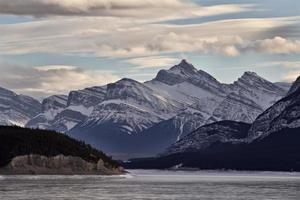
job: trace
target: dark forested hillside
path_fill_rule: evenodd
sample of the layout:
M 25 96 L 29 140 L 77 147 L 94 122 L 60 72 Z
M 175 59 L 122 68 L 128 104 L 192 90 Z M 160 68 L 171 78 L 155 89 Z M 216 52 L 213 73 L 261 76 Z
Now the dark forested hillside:
M 292 129 L 287 128 L 272 134 L 265 138 L 256 140 L 251 143 L 245 143 L 237 144 L 216 142 L 206 149 L 196 152 L 184 152 L 156 158 L 141 159 L 137 159 L 125 164 L 125 167 L 130 168 L 150 168 L 163 169 L 172 167 L 178 165 L 185 167 L 204 169 L 222 169 L 245 170 L 285 171 L 300 171 L 300 128 Z
M 97 163 L 101 158 L 108 167 L 115 167 L 119 166 L 117 162 L 113 160 L 102 152 L 95 149 L 88 145 L 83 142 L 75 140 L 66 135 L 50 131 L 34 129 L 22 128 L 18 127 L 0 126 L 0 167 L 2 167 L 9 163 L 15 156 L 34 154 L 46 156 L 54 156 L 58 155 L 73 156 L 79 157 L 88 162 Z

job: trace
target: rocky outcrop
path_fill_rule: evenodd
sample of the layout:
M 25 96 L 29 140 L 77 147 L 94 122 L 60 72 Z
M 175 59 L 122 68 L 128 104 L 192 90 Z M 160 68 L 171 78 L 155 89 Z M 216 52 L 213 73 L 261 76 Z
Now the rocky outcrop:
M 0 174 L 42 174 L 71 175 L 78 174 L 86 175 L 90 174 L 105 175 L 116 175 L 126 173 L 122 167 L 118 167 L 114 168 L 107 164 L 101 159 L 96 163 L 88 162 L 79 157 L 59 155 L 51 157 L 42 156 L 40 155 L 32 154 L 30 155 L 18 156 L 12 159 L 10 163 L 5 167 L 0 169 Z

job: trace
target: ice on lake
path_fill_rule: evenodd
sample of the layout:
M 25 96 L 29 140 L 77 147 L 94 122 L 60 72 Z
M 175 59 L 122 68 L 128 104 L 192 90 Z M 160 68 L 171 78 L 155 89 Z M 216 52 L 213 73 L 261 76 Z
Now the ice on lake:
M 103 199 L 107 200 L 112 199 L 125 200 L 146 199 L 172 200 L 175 199 L 196 199 L 211 200 L 220 199 L 229 200 L 244 199 L 242 200 L 271 199 L 286 200 L 293 199 L 297 200 L 300 199 L 300 173 L 274 172 L 256 172 L 216 171 L 165 171 L 143 170 L 132 170 L 129 174 L 118 176 L 0 176 L 0 200 L 22 200 L 26 199 L 35 200 L 66 199 L 70 200 L 85 199 L 89 200 Z

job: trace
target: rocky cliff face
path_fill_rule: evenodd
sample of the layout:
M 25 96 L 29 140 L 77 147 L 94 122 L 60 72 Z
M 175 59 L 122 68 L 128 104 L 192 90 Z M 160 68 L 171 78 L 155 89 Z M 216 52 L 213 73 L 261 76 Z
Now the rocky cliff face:
M 107 167 L 106 163 L 104 163 L 101 159 L 96 163 L 88 162 L 78 157 L 60 155 L 52 157 L 47 157 L 39 155 L 23 155 L 25 156 L 20 156 L 13 158 L 9 164 L 3 168 L 0 168 L 0 173 L 3 174 L 53 174 L 60 175 L 87 174 L 112 175 L 124 174 L 124 170 L 120 167 L 115 168 Z

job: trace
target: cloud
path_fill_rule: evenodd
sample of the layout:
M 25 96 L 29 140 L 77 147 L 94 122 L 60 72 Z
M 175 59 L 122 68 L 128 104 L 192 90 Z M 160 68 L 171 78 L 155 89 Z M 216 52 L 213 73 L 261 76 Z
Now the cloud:
M 300 69 L 300 61 L 273 61 L 269 62 L 266 62 L 258 64 L 259 67 L 270 67 L 277 66 L 282 67 L 286 69 Z
M 49 65 L 47 66 L 43 66 L 33 67 L 36 69 L 40 71 L 45 71 L 60 70 L 71 70 L 69 71 L 75 70 L 78 68 L 74 66 L 60 65 Z
M 178 62 L 178 59 L 170 57 L 160 56 L 150 56 L 148 57 L 143 57 L 133 58 L 126 60 L 126 63 L 132 64 L 136 66 L 136 68 L 142 69 L 143 68 L 159 68 L 168 66 L 168 67 Z
M 153 51 L 164 52 L 164 51 L 169 52 L 197 52 L 203 54 L 208 54 L 210 53 L 215 54 L 219 54 L 227 56 L 235 56 L 239 55 L 239 50 L 234 45 L 239 45 L 244 41 L 238 36 L 216 36 L 211 38 L 207 37 L 193 37 L 188 34 L 178 34 L 174 32 L 168 33 L 170 34 L 162 35 L 158 36 L 152 40 L 147 45 L 149 49 Z
M 288 39 L 278 36 L 275 37 L 271 39 L 268 39 L 257 41 L 254 43 L 254 47 L 253 48 L 258 51 L 273 54 L 285 54 L 300 53 L 300 41 L 298 40 L 294 40 Z
M 69 91 L 75 89 L 98 85 L 103 85 L 107 83 L 115 81 L 120 78 L 108 72 L 102 71 L 88 71 L 76 66 L 51 66 L 27 67 L 1 64 L 0 68 L 2 73 L 0 75 L 0 83 L 2 87 L 8 88 L 20 93 L 25 94 L 31 95 L 37 97 L 43 97 L 48 96 L 54 94 L 68 94 Z
M 282 81 L 289 82 L 294 82 L 300 75 L 300 70 L 294 70 L 296 71 L 291 71 L 286 73 L 282 78 Z
M 26 15 L 38 17 L 53 16 L 97 16 L 120 17 L 125 17 L 141 19 L 158 19 L 162 20 L 206 16 L 247 11 L 252 5 L 237 5 L 231 4 L 217 5 L 204 7 L 189 0 L 144 0 L 146 1 L 140 0 L 16 0 L 10 1 L 4 0 L 0 0 L 0 13 L 5 14 L 22 15 Z
M 281 81 L 287 82 L 291 82 L 295 81 L 298 76 L 300 76 L 300 61 L 270 61 L 268 62 L 261 63 L 256 65 L 259 67 L 272 67 L 276 66 L 282 68 L 284 72 L 282 76 L 281 77 Z
M 77 54 L 101 57 L 118 58 L 128 58 L 152 56 L 157 56 L 163 53 L 185 53 L 194 52 L 200 54 L 219 54 L 227 56 L 236 56 L 246 51 L 254 51 L 275 53 L 284 51 L 296 52 L 298 47 L 292 47 L 291 43 L 296 42 L 286 38 L 280 37 L 283 42 L 277 42 L 279 37 L 268 39 L 271 41 L 265 41 L 264 32 L 275 27 L 279 27 L 294 24 L 298 20 L 293 17 L 289 18 L 242 19 L 230 20 L 224 20 L 200 24 L 186 25 L 176 25 L 157 23 L 146 23 L 136 20 L 108 17 L 73 17 L 71 18 L 62 18 L 58 20 L 52 19 L 16 24 L 0 25 L 0 54 L 7 54 L 52 53 L 64 55 Z M 282 47 L 278 50 L 274 52 L 269 43 L 279 43 Z

